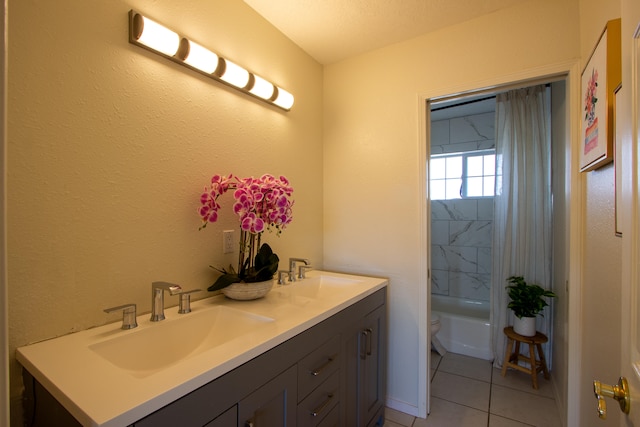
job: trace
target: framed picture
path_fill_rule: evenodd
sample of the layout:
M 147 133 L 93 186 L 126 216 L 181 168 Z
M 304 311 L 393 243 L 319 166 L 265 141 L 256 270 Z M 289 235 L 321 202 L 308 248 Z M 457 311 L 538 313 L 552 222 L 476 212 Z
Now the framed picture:
M 615 98 L 613 114 L 613 124 L 615 136 L 614 145 L 614 151 L 615 189 L 615 235 L 620 237 L 622 236 L 621 219 L 622 210 L 621 205 L 622 198 L 621 194 L 622 188 L 621 160 L 622 144 L 620 130 L 617 124 L 617 117 L 620 110 L 621 112 L 621 99 L 622 101 L 621 91 L 622 85 L 620 85 L 615 89 L 614 96 Z
M 582 117 L 580 153 L 580 171 L 584 172 L 596 169 L 612 161 L 614 157 L 613 149 L 615 136 L 613 122 L 614 92 L 621 82 L 621 20 L 617 19 L 608 22 L 582 73 L 581 84 L 582 106 Z

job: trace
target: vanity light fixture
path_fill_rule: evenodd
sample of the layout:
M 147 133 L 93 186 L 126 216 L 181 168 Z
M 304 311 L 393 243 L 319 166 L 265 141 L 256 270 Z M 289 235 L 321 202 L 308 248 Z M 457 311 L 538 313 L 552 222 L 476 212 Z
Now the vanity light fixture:
M 146 48 L 177 63 L 184 65 L 220 82 L 285 110 L 290 110 L 294 102 L 294 98 L 292 94 L 261 77 L 248 71 L 239 65 L 214 53 L 205 47 L 188 39 L 131 9 L 129 13 L 129 39 L 130 43 Z

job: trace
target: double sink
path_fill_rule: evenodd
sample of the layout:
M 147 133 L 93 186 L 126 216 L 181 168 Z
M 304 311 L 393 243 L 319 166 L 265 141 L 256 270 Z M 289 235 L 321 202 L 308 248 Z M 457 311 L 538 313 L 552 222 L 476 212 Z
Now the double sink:
M 19 348 L 16 355 L 19 362 L 68 410 L 83 424 L 101 426 L 130 424 L 176 399 L 224 374 L 338 312 L 384 286 L 383 279 L 316 271 L 311 271 L 304 280 L 285 285 L 276 285 L 266 297 L 252 301 L 232 301 L 220 295 L 192 302 L 192 313 L 178 314 L 176 306 L 165 310 L 166 320 L 151 322 L 148 314 L 138 316 L 138 328 L 122 330 L 118 322 Z

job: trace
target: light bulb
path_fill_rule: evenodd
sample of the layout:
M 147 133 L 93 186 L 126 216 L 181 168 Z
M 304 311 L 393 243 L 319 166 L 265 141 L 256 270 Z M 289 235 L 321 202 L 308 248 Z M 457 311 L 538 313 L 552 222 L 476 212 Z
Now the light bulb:
M 248 71 L 236 64 L 226 59 L 224 59 L 226 65 L 224 73 L 219 77 L 224 81 L 230 84 L 239 88 L 244 88 L 248 84 L 250 76 Z
M 277 92 L 278 94 L 275 100 L 271 101 L 276 105 L 284 109 L 289 110 L 292 106 L 294 102 L 294 98 L 292 94 L 281 88 L 277 86 Z
M 138 42 L 152 49 L 165 54 L 165 55 L 172 56 L 177 52 L 180 41 L 178 34 L 172 31 L 152 20 L 136 13 L 134 20 L 137 27 L 137 32 L 139 35 L 136 39 Z
M 218 55 L 198 44 L 192 41 L 188 40 L 189 50 L 184 62 L 206 73 L 210 74 L 214 72 L 218 65 Z
M 273 96 L 274 90 L 274 85 L 261 77 L 254 74 L 254 83 L 252 87 L 249 92 L 263 99 L 268 100 Z

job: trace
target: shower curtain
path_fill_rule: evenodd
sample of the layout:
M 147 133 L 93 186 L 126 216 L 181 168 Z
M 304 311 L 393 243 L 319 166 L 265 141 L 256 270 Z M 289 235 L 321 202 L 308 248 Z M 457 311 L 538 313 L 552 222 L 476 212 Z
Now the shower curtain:
M 551 157 L 550 116 L 550 97 L 548 89 L 542 85 L 510 91 L 496 96 L 496 195 L 494 200 L 492 300 L 492 344 L 494 355 L 494 366 L 501 367 L 504 359 L 505 345 L 504 327 L 513 324 L 513 313 L 507 306 L 509 300 L 506 288 L 508 276 L 523 276 L 528 283 L 535 283 L 550 290 L 552 261 L 551 251 Z M 551 338 L 552 332 L 551 327 L 552 323 L 550 307 L 546 307 L 543 313 L 544 317 L 537 316 L 536 329 Z M 552 359 L 550 352 L 551 346 L 547 346 L 545 353 L 548 364 Z

